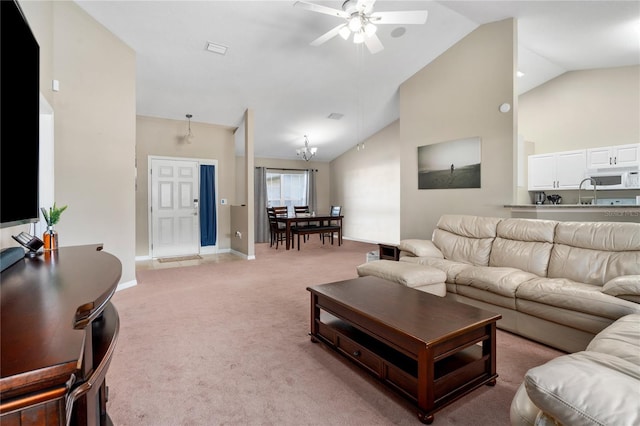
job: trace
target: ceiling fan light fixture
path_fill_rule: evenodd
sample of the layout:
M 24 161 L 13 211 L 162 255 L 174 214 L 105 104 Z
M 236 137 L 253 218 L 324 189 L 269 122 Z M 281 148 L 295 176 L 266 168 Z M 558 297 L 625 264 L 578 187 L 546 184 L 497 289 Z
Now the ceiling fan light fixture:
M 358 32 L 354 34 L 353 42 L 356 44 L 360 44 L 363 43 L 365 39 L 364 34 L 363 32 Z
M 344 40 L 348 40 L 349 37 L 351 33 L 350 29 L 345 25 L 340 29 L 339 34 Z
M 377 27 L 373 24 L 370 22 L 368 22 L 364 27 L 364 33 L 369 37 L 373 36 L 376 32 L 377 31 Z
M 355 33 L 359 32 L 362 28 L 362 21 L 360 15 L 356 14 L 353 14 L 355 15 L 351 17 L 348 22 L 348 29 Z

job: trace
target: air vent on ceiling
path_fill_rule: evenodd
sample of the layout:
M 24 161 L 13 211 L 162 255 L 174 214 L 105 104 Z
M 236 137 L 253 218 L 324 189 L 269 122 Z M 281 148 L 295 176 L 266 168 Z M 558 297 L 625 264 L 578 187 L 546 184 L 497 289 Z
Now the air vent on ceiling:
M 211 52 L 216 53 L 221 55 L 225 55 L 228 48 L 229 47 L 225 46 L 211 42 L 207 42 L 206 49 L 207 50 Z
M 335 120 L 340 120 L 345 115 L 338 113 L 331 113 L 327 118 Z

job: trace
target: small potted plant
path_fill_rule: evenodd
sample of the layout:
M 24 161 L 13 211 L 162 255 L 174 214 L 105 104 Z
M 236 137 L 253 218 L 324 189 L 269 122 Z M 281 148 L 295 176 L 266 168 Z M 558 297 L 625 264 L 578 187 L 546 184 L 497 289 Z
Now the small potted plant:
M 57 232 L 53 229 L 54 225 L 58 223 L 60 219 L 61 214 L 69 207 L 65 205 L 65 206 L 58 208 L 54 202 L 53 206 L 48 209 L 42 208 L 41 209 L 43 216 L 47 224 L 47 229 L 43 235 L 44 249 L 47 250 L 54 250 L 58 248 L 58 239 Z

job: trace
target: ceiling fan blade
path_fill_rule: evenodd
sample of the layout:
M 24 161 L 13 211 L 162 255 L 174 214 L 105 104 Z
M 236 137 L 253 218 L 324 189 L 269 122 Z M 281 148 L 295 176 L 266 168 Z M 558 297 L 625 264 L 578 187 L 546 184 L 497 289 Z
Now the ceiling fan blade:
M 311 46 L 318 46 L 326 42 L 332 38 L 339 34 L 340 30 L 348 24 L 340 24 L 319 37 L 310 43 Z
M 365 15 L 369 15 L 371 12 L 376 1 L 377 0 L 358 0 L 357 6 L 358 10 L 361 10 Z
M 343 18 L 347 19 L 350 15 L 345 12 L 341 10 L 328 7 L 304 1 L 296 1 L 294 4 L 295 7 L 298 7 L 312 11 Z
M 379 52 L 384 49 L 384 47 L 376 34 L 372 34 L 371 36 L 367 37 L 365 37 L 364 42 L 371 54 L 374 54 Z
M 414 11 L 395 11 L 375 12 L 370 15 L 370 20 L 375 24 L 423 24 L 427 21 L 428 11 L 424 10 L 418 10 Z

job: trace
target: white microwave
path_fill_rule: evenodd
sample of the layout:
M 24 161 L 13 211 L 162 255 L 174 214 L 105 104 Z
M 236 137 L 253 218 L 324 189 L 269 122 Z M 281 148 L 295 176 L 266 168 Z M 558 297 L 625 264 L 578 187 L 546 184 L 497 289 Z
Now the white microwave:
M 640 172 L 636 170 L 637 171 L 619 171 L 597 172 L 587 173 L 587 177 L 594 179 L 598 190 L 603 189 L 640 189 Z M 588 181 L 585 189 L 593 189 L 593 181 Z

